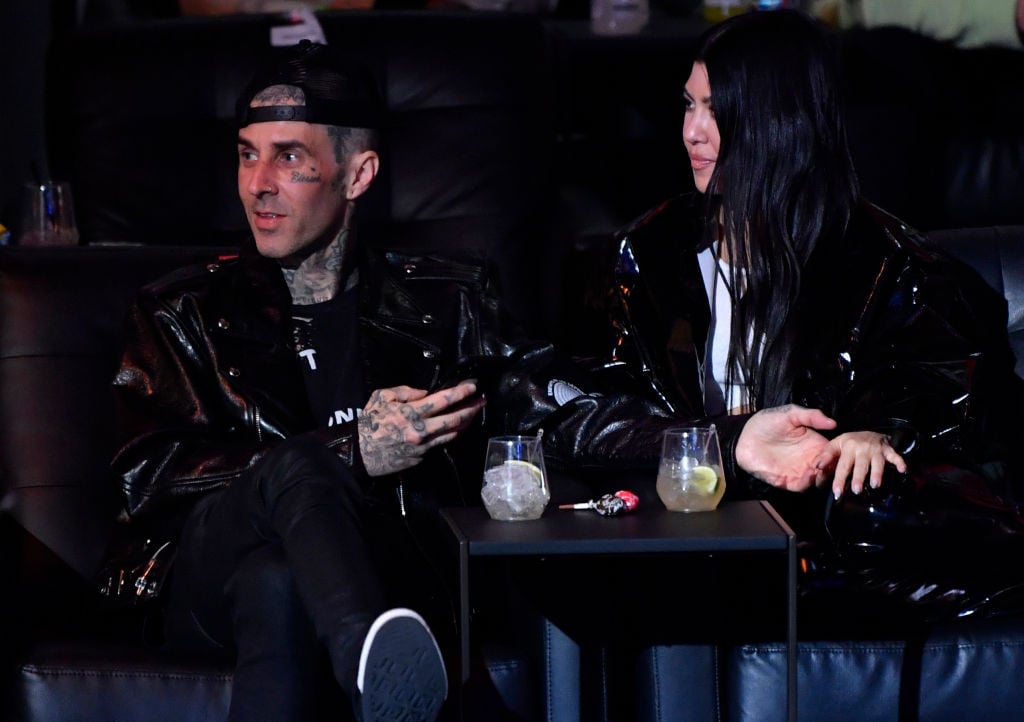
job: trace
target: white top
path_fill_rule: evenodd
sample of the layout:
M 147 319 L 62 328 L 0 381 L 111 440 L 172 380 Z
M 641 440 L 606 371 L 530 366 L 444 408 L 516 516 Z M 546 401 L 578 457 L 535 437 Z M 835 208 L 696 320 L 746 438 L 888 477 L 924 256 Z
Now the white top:
M 718 258 L 717 243 L 712 247 L 698 253 L 698 260 L 711 310 L 711 323 L 708 342 L 710 347 L 705 350 L 705 363 L 710 363 L 709 373 L 704 373 L 704 384 L 715 384 L 714 394 L 705 393 L 706 398 L 724 398 L 724 411 L 728 412 L 749 405 L 748 386 L 741 377 L 727 387 L 726 378 L 726 367 L 731 335 L 732 300 L 727 281 L 730 277 L 730 265 Z M 737 272 L 737 280 L 742 281 L 742 270 Z M 719 409 L 708 408 L 708 412 L 713 413 Z

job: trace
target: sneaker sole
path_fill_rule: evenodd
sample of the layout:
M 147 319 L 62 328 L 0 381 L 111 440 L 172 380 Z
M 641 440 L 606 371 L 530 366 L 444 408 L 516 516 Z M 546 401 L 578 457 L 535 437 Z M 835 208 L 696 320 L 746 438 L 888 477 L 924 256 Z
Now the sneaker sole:
M 384 614 L 375 621 L 367 636 L 368 641 L 360 663 L 359 679 L 361 692 L 360 709 L 362 722 L 429 722 L 437 718 L 447 693 L 447 679 L 443 661 L 434 638 L 419 615 L 407 610 L 395 610 L 396 615 Z

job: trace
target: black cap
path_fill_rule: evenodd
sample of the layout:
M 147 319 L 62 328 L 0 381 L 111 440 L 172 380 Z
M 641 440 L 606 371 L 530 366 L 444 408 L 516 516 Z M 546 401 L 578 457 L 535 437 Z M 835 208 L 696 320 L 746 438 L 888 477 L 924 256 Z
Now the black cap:
M 379 128 L 383 121 L 383 105 L 374 79 L 368 70 L 350 58 L 325 45 L 304 40 L 277 55 L 253 76 L 239 98 L 236 113 L 239 128 L 253 123 L 292 120 L 318 124 L 365 128 Z M 261 91 L 273 85 L 286 85 L 301 88 L 305 97 L 305 105 L 285 105 L 250 108 L 251 100 Z

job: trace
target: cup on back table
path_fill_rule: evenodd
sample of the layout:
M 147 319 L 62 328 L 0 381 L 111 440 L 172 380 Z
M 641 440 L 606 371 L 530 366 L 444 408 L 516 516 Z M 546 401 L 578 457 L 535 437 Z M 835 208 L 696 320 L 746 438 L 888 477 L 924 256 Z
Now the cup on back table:
M 23 204 L 21 233 L 17 244 L 24 246 L 71 246 L 79 244 L 79 233 L 76 221 L 71 188 L 69 182 L 45 180 L 40 182 L 26 183 L 23 189 Z

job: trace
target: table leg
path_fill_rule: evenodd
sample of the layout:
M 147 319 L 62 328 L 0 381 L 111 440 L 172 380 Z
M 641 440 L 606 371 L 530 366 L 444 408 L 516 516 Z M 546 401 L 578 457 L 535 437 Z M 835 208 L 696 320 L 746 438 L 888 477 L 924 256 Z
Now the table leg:
M 791 722 L 797 722 L 797 680 L 798 676 L 797 659 L 798 648 L 797 631 L 797 553 L 795 536 L 790 535 L 787 545 L 787 642 L 787 719 Z
M 457 658 L 456 673 L 450 677 L 454 689 L 454 702 L 456 706 L 456 720 L 463 720 L 465 715 L 465 688 L 469 680 L 471 667 L 470 654 L 470 595 L 469 544 L 468 540 L 458 527 L 442 512 L 453 533 L 456 549 L 458 602 L 457 623 Z
M 461 540 L 458 546 L 459 602 L 459 619 L 458 626 L 459 648 L 459 672 L 461 685 L 465 685 L 469 681 L 470 671 L 470 592 L 468 544 Z

